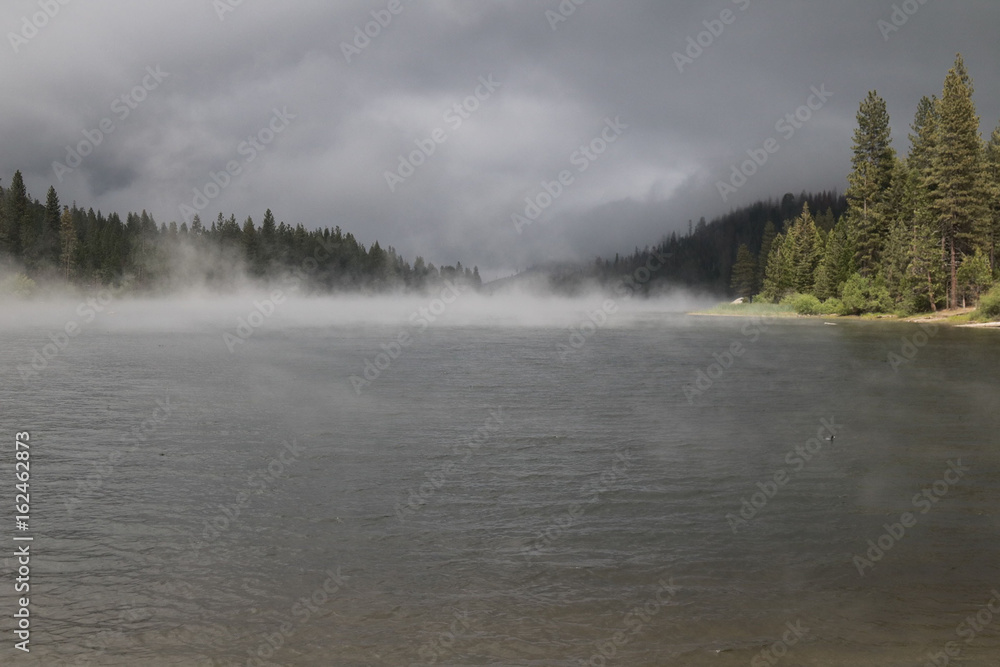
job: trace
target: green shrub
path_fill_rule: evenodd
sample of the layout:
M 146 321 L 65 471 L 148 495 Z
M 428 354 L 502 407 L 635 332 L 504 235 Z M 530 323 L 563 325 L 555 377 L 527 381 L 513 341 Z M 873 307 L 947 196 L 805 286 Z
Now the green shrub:
M 977 316 L 990 320 L 1000 319 L 1000 285 L 992 289 L 981 297 L 979 308 L 976 312 Z
M 802 294 L 796 293 L 786 297 L 781 301 L 782 305 L 790 305 L 798 315 L 814 315 L 818 314 L 821 305 L 819 299 L 810 294 Z
M 833 297 L 828 299 L 819 306 L 818 314 L 825 315 L 841 315 L 846 314 L 845 308 L 843 303 L 839 298 Z
M 894 305 L 888 290 L 879 280 L 874 281 L 855 272 L 844 285 L 842 296 L 843 307 L 845 314 L 888 313 L 894 311 Z

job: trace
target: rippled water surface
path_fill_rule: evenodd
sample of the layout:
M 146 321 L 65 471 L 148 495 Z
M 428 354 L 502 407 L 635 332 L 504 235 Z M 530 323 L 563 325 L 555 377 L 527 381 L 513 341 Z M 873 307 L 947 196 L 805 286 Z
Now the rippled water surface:
M 5 547 L 1 664 L 39 665 L 524 665 L 746 665 L 772 646 L 783 665 L 922 665 L 950 642 L 962 653 L 951 664 L 1000 665 L 1000 614 L 969 637 L 963 620 L 980 612 L 1000 590 L 1000 340 L 996 331 L 940 329 L 909 361 L 889 363 L 915 325 L 784 320 L 761 329 L 745 320 L 649 314 L 602 328 L 573 353 L 558 353 L 570 333 L 563 327 L 432 326 L 358 394 L 349 381 L 399 333 L 398 325 L 262 328 L 230 355 L 217 329 L 135 330 L 94 325 L 36 377 L 24 383 L 15 368 L 45 343 L 50 329 L 15 327 L 4 334 L 1 356 L 4 493 L 13 496 L 11 434 L 24 429 L 32 434 L 32 651 L 28 656 L 12 650 L 12 547 Z M 914 521 L 897 540 L 884 535 L 908 511 Z M 858 562 L 880 539 L 891 547 L 867 566 Z M 736 520 L 744 500 L 764 505 L 748 520 Z M 836 439 L 812 441 L 825 422 L 835 424 Z M 690 391 L 701 370 L 703 394 Z

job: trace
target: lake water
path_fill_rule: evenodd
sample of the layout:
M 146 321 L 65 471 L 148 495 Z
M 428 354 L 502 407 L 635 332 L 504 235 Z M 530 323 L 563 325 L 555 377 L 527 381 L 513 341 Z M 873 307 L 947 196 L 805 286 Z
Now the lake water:
M 424 330 L 402 306 L 398 319 L 347 315 L 358 303 L 318 302 L 266 321 L 230 352 L 221 336 L 252 304 L 203 309 L 196 317 L 177 317 L 168 305 L 120 303 L 91 322 L 34 376 L 22 381 L 18 373 L 76 311 L 56 306 L 2 322 L 5 523 L 0 663 L 34 665 L 504 665 L 537 666 L 922 665 L 949 648 L 952 664 L 1000 666 L 1000 599 L 1000 332 L 856 321 L 789 320 L 770 322 L 685 316 L 654 304 L 609 316 L 607 323 L 573 340 L 569 329 L 592 304 L 565 305 L 561 317 L 444 317 Z M 13 433 L 31 432 L 31 654 L 13 650 Z M 366 359 L 386 367 L 358 392 L 349 377 L 364 377 Z

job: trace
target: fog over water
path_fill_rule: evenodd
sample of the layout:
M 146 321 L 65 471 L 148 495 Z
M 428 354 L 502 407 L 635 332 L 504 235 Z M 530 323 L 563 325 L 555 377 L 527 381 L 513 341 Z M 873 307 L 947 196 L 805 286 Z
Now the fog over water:
M 122 331 L 168 331 L 202 330 L 215 327 L 221 332 L 235 327 L 239 318 L 245 319 L 256 309 L 265 315 L 263 324 L 255 328 L 279 330 L 283 328 L 373 325 L 400 325 L 418 321 L 429 325 L 467 326 L 568 327 L 587 319 L 587 314 L 606 310 L 607 326 L 623 326 L 638 318 L 660 313 L 682 313 L 713 305 L 714 298 L 676 290 L 669 296 L 649 298 L 632 297 L 631 293 L 594 289 L 584 296 L 541 295 L 540 291 L 516 288 L 488 296 L 465 286 L 443 287 L 420 293 L 381 295 L 298 296 L 279 283 L 268 289 L 245 288 L 222 296 L 203 289 L 159 297 L 114 296 L 110 291 L 99 289 L 49 295 L 35 301 L 5 301 L 0 312 L 0 328 L 11 330 L 43 328 L 61 329 L 68 320 L 99 329 Z M 280 301 L 273 301 L 277 290 Z

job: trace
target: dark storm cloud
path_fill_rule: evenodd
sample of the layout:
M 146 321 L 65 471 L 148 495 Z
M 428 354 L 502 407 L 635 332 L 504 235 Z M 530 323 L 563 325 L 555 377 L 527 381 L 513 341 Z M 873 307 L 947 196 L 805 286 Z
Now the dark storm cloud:
M 871 88 L 888 100 L 897 148 L 905 151 L 907 130 L 920 95 L 937 93 L 956 52 L 963 52 L 977 85 L 977 104 L 987 133 L 1000 121 L 1000 86 L 990 78 L 1000 50 L 993 33 L 1000 22 L 1000 7 L 988 1 L 820 2 L 721 0 L 706 3 L 626 2 L 399 1 L 301 2 L 182 0 L 173 3 L 18 0 L 3 4 L 0 25 L 5 32 L 0 170 L 5 182 L 18 167 L 37 198 L 53 183 L 64 201 L 121 212 L 146 208 L 160 221 L 183 220 L 182 205 L 198 208 L 206 222 L 221 212 L 259 221 L 269 206 L 279 219 L 312 227 L 339 224 L 368 244 L 377 239 L 412 257 L 420 254 L 437 263 L 477 263 L 487 270 L 513 269 L 543 259 L 611 254 L 654 242 L 665 233 L 760 198 L 808 189 L 843 189 L 849 168 L 850 138 L 858 103 Z M 772 137 L 780 149 L 724 202 L 716 184 Z M 822 85 L 833 95 L 788 137 L 776 131 L 775 122 L 802 107 Z M 94 136 L 106 119 L 113 128 L 78 166 L 57 176 L 52 163 L 72 160 L 66 149 Z M 547 190 L 559 193 L 540 219 L 518 232 L 510 217 Z M 616 119 L 627 128 L 593 161 L 579 152 Z M 420 148 L 434 150 L 410 175 L 399 159 Z M 890 33 L 894 4 L 916 12 Z M 169 73 L 152 87 L 148 67 Z M 563 171 L 572 173 L 571 184 L 553 189 Z M 407 175 L 390 189 L 385 172 Z M 285 118 L 285 128 L 273 132 L 275 113 Z

